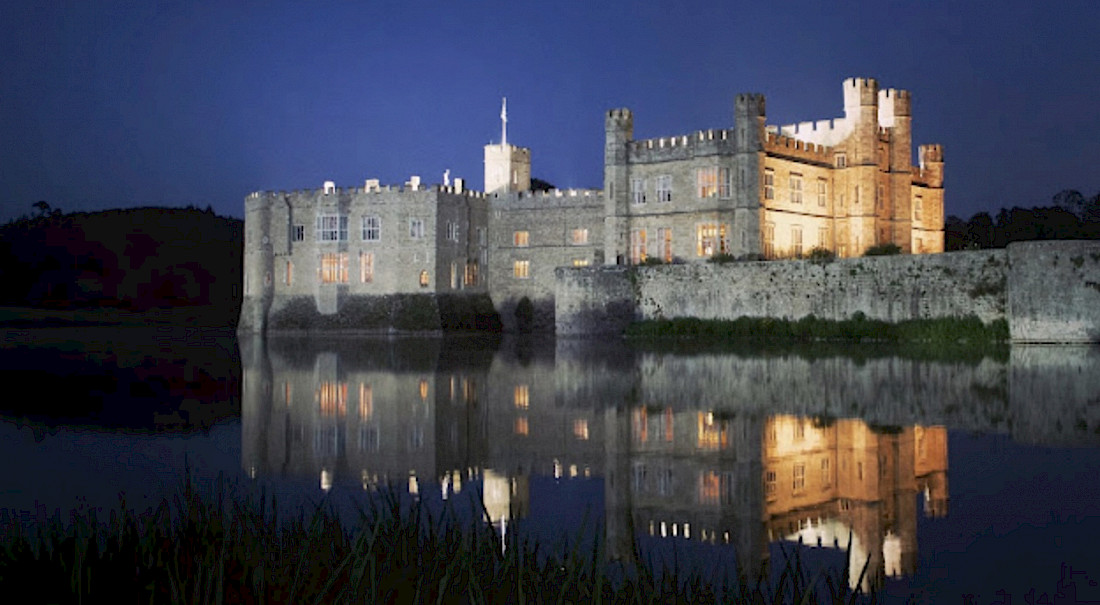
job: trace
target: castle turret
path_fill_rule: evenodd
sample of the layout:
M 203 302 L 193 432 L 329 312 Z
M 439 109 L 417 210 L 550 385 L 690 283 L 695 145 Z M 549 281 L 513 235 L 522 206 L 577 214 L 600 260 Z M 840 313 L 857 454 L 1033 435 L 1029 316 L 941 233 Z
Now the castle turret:
M 507 142 L 507 119 L 506 98 L 502 102 L 501 118 L 502 122 L 502 135 L 500 144 L 487 144 L 484 149 L 484 189 L 486 193 L 504 193 L 530 190 L 531 172 L 531 160 L 530 149 L 518 147 Z
M 942 145 L 938 144 L 925 144 L 918 147 L 919 161 L 919 165 L 923 179 L 929 187 L 936 188 L 942 188 L 944 183 L 944 174 L 943 176 L 944 162 Z
M 633 119 L 631 110 L 624 108 L 610 110 L 605 117 L 605 145 L 604 178 L 605 212 L 605 252 L 604 256 L 606 264 L 621 264 L 629 251 L 629 180 L 628 145 L 633 138 Z
M 876 222 L 876 211 L 879 182 L 877 156 L 879 124 L 878 115 L 878 85 L 876 80 L 871 78 L 848 78 L 843 85 L 845 120 L 853 124 L 850 135 L 846 141 L 848 182 L 850 197 L 848 229 L 853 255 L 862 255 L 865 250 L 877 243 L 878 233 Z
M 908 91 L 892 89 L 878 91 L 878 119 L 880 128 L 885 129 L 888 137 L 888 146 L 887 171 L 885 186 L 884 214 L 880 215 L 880 222 L 884 223 L 890 234 L 890 241 L 898 245 L 904 253 L 910 253 L 912 240 L 911 163 L 911 100 Z
M 763 209 L 761 187 L 766 110 L 764 95 L 747 93 L 736 95 L 734 105 L 734 137 L 736 185 L 734 216 L 734 236 L 731 242 L 731 252 L 735 255 L 762 254 L 761 228 Z
M 245 222 L 243 252 L 243 272 L 244 290 L 238 331 L 244 333 L 250 332 L 265 333 L 268 310 L 273 298 L 274 244 L 271 231 L 272 225 L 272 197 L 266 192 L 256 192 L 245 198 Z

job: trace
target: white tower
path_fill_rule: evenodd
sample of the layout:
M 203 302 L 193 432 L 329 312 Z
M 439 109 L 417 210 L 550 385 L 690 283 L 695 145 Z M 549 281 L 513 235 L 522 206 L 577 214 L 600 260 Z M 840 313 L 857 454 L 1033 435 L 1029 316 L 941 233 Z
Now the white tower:
M 484 188 L 486 193 L 502 193 L 524 191 L 530 190 L 530 181 L 531 167 L 530 150 L 512 145 L 507 142 L 507 112 L 506 97 L 502 101 L 501 115 L 502 133 L 500 144 L 489 144 L 484 147 Z

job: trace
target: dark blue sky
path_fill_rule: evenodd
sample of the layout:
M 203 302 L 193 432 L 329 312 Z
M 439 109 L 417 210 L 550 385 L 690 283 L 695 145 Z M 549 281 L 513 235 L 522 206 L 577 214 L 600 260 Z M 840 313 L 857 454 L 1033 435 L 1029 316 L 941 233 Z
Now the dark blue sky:
M 398 184 L 417 173 L 427 182 L 441 182 L 444 169 L 482 188 L 482 145 L 499 139 L 499 98 L 509 97 L 509 141 L 532 148 L 533 174 L 562 187 L 602 187 L 603 111 L 624 105 L 634 110 L 636 138 L 731 126 L 732 98 L 738 92 L 765 93 L 770 125 L 842 116 L 841 81 L 850 76 L 877 77 L 881 86 L 909 89 L 913 95 L 914 143 L 943 143 L 946 157 L 947 213 L 961 216 L 1005 206 L 1046 204 L 1062 188 L 1100 193 L 1100 51 L 1095 42 L 1100 2 L 955 2 L 745 3 L 723 0 L 640 2 L 601 1 L 339 2 L 96 0 L 64 1 L 8 0 L 0 17 L 0 220 L 26 212 L 40 199 L 67 211 L 138 205 L 212 205 L 217 212 L 241 217 L 244 197 L 253 190 L 314 188 L 331 179 L 341 186 L 360 185 L 367 177 Z

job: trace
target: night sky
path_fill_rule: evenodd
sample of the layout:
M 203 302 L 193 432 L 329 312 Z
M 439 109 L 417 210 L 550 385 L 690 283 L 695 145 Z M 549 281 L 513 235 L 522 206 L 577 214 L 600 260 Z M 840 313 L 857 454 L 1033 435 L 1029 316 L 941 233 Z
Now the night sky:
M 626 106 L 634 110 L 636 139 L 731 127 L 733 95 L 743 91 L 766 94 L 769 125 L 842 116 L 841 82 L 849 76 L 876 77 L 881 87 L 905 88 L 913 94 L 914 144 L 942 143 L 946 160 L 946 212 L 966 218 L 976 211 L 1047 204 L 1060 189 L 1100 193 L 1100 1 L 770 3 L 721 0 L 667 2 L 509 1 L 208 2 L 7 0 L 0 17 L 0 221 L 30 212 L 39 199 L 65 211 L 144 205 L 211 205 L 220 214 L 243 216 L 243 197 L 255 190 L 316 188 L 329 179 L 341 186 L 361 186 L 367 177 L 398 185 L 416 173 L 429 183 L 441 182 L 444 169 L 482 189 L 482 145 L 500 140 L 500 98 L 508 96 L 509 141 L 532 149 L 533 175 L 561 187 L 602 188 L 603 112 Z

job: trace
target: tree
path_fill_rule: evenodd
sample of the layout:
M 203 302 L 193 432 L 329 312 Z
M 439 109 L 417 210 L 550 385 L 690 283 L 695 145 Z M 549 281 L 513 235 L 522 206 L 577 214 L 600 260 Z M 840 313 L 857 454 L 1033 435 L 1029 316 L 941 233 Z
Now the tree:
M 556 187 L 550 183 L 544 180 L 537 178 L 531 178 L 530 187 L 531 191 L 550 191 L 556 189 Z
M 991 216 L 986 212 L 980 212 L 971 217 L 968 223 L 968 235 L 967 240 L 970 247 L 982 249 L 992 248 L 994 240 L 994 224 Z

